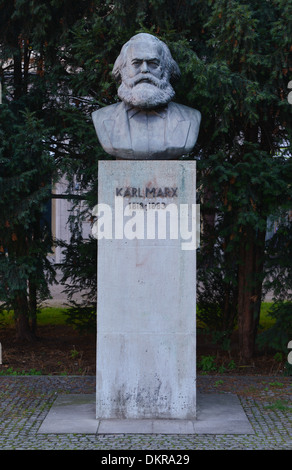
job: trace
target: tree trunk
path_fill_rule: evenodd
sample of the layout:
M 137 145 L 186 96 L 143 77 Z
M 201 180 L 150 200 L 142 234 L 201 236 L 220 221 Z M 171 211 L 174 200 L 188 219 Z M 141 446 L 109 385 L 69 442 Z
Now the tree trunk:
M 241 359 L 245 362 L 250 362 L 255 353 L 255 342 L 259 321 L 262 287 L 263 256 L 264 252 L 264 233 L 260 233 L 258 238 L 253 228 L 249 228 L 242 239 L 240 247 L 240 262 L 238 274 L 238 316 L 239 338 L 239 344 Z
M 228 284 L 225 289 L 224 297 L 223 314 L 223 318 L 222 327 L 223 331 L 227 331 L 232 332 L 234 328 L 234 323 L 236 318 L 237 310 L 237 287 L 235 287 L 229 283 Z
M 16 328 L 16 339 L 23 341 L 34 341 L 35 337 L 34 333 L 30 330 L 29 319 L 27 297 L 25 293 L 20 292 L 17 296 L 14 303 L 15 326 Z
M 31 321 L 31 330 L 33 334 L 36 334 L 37 320 L 37 290 L 35 285 L 33 281 L 29 281 L 29 309 Z

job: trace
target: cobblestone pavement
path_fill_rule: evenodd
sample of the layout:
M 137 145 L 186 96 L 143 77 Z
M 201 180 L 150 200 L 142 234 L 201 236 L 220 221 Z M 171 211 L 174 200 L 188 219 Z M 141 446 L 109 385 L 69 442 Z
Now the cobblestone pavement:
M 95 377 L 83 376 L 0 376 L 0 450 L 7 450 L 170 450 L 174 451 L 203 450 L 292 450 L 292 404 L 291 400 L 292 382 L 292 377 L 234 376 L 198 376 L 198 391 L 206 393 L 211 392 L 236 393 L 239 397 L 244 410 L 254 430 L 254 434 L 242 435 L 150 435 L 135 434 L 107 435 L 63 434 L 38 434 L 37 432 L 58 394 L 75 393 L 95 393 Z

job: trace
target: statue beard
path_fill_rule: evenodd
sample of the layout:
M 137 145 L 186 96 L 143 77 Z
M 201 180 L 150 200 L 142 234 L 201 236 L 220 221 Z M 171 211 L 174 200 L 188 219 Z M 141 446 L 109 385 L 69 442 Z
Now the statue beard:
M 130 106 L 142 109 L 152 109 L 166 105 L 171 101 L 175 94 L 167 76 L 159 79 L 151 74 L 146 74 L 142 73 L 132 79 L 122 76 L 122 83 L 118 89 L 118 95 L 121 100 Z

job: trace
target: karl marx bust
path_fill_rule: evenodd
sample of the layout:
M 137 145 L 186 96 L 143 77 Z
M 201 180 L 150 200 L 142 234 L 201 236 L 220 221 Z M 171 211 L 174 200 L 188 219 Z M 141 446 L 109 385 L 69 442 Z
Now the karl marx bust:
M 114 65 L 112 75 L 119 84 L 118 93 L 121 102 L 101 108 L 94 112 L 92 116 L 97 135 L 104 150 L 109 154 L 119 159 L 151 160 L 168 159 L 175 159 L 182 155 L 190 152 L 193 148 L 198 137 L 201 115 L 199 111 L 171 101 L 175 94 L 171 82 L 180 77 L 180 71 L 166 44 L 150 34 L 142 33 L 134 36 L 124 45 Z

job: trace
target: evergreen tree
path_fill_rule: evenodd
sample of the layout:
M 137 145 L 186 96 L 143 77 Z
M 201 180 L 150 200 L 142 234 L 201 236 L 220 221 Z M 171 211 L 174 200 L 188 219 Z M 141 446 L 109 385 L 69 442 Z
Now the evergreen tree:
M 46 207 L 50 202 L 52 185 L 57 172 L 61 172 L 62 152 L 68 155 L 68 150 L 65 145 L 65 135 L 62 111 L 65 103 L 69 103 L 70 98 L 66 84 L 67 71 L 62 65 L 62 42 L 70 32 L 70 28 L 75 21 L 83 16 L 91 2 L 76 3 L 68 1 L 6 1 L 0 0 L 0 75 L 3 92 L 3 102 L 0 106 L 0 296 L 2 306 L 14 310 L 17 338 L 31 341 L 35 336 L 37 307 L 40 301 L 49 295 L 48 283 L 53 279 L 54 271 L 48 262 L 47 256 L 52 247 L 50 229 L 45 217 Z
M 187 157 L 197 159 L 201 208 L 204 218 L 199 273 L 206 289 L 218 279 L 222 287 L 217 298 L 222 318 L 221 329 L 233 327 L 234 317 L 238 316 L 240 348 L 243 359 L 248 361 L 253 355 L 261 302 L 266 252 L 265 234 L 268 216 L 288 201 L 291 178 L 291 106 L 287 101 L 289 76 L 291 69 L 291 32 L 292 0 L 246 0 L 191 0 L 187 2 L 172 0 L 146 0 L 132 4 L 124 0 L 77 2 L 52 0 L 48 2 L 0 1 L 1 8 L 0 33 L 1 56 L 0 76 L 5 78 L 9 111 L 14 105 L 13 117 L 25 116 L 18 111 L 27 110 L 43 131 L 51 127 L 49 142 L 56 168 L 68 176 L 70 193 L 77 180 L 85 194 L 89 210 L 97 203 L 97 162 L 99 158 L 109 158 L 98 145 L 90 115 L 94 109 L 117 101 L 116 87 L 111 78 L 111 69 L 122 45 L 133 35 L 141 31 L 149 32 L 167 42 L 181 69 L 182 77 L 176 88 L 176 101 L 200 110 L 203 116 L 198 141 L 193 153 Z M 81 240 L 78 222 L 72 240 L 75 249 L 92 249 L 89 243 Z M 33 78 L 29 72 L 32 59 L 36 70 Z M 72 249 L 67 258 L 69 268 Z M 46 133 L 41 145 L 48 141 Z M 90 252 L 81 257 L 90 259 Z M 9 154 L 5 143 L 5 156 Z
M 17 114 L 9 109 L 9 105 L 5 103 L 0 108 L 1 121 L 0 126 L 1 139 L 0 148 L 0 243 L 0 299 L 5 302 L 5 306 L 14 311 L 18 339 L 33 339 L 35 332 L 36 324 L 37 302 L 48 295 L 48 280 L 52 279 L 53 273 L 47 261 L 47 254 L 51 251 L 52 245 L 48 224 L 45 217 L 45 208 L 50 197 L 51 187 L 51 176 L 54 170 L 54 161 L 47 148 L 48 129 L 44 128 L 44 123 L 33 114 L 27 110 Z
M 202 122 L 197 146 L 190 158 L 196 158 L 198 165 L 198 185 L 201 190 L 201 205 L 205 220 L 199 270 L 205 276 L 209 270 L 219 276 L 223 289 L 222 309 L 223 327 L 230 326 L 237 314 L 239 327 L 240 349 L 243 360 L 248 360 L 253 356 L 261 302 L 265 255 L 265 240 L 267 217 L 286 201 L 289 194 L 289 171 L 291 172 L 290 146 L 291 138 L 291 107 L 287 100 L 288 75 L 291 70 L 291 0 L 257 1 L 224 0 L 179 2 L 159 0 L 140 2 L 130 5 L 125 1 L 104 2 L 102 11 L 97 7 L 91 15 L 76 25 L 74 43 L 70 50 L 69 61 L 77 61 L 80 68 L 74 79 L 77 93 L 94 96 L 96 107 L 110 104 L 116 100 L 116 90 L 110 76 L 113 63 L 122 45 L 134 34 L 140 31 L 151 32 L 167 42 L 182 71 L 182 78 L 176 89 L 177 101 L 201 110 Z
M 291 66 L 291 22 L 292 2 L 260 2 L 218 1 L 213 2 L 203 29 L 208 48 L 207 59 L 201 56 L 198 68 L 204 71 L 206 81 L 205 92 L 210 100 L 206 125 L 202 130 L 200 167 L 202 171 L 203 188 L 212 188 L 209 201 L 218 215 L 219 225 L 213 230 L 220 229 L 215 241 L 222 244 L 227 269 L 223 272 L 227 283 L 232 282 L 236 291 L 240 349 L 243 360 L 249 360 L 253 354 L 259 318 L 264 273 L 267 217 L 288 200 L 291 180 L 291 111 L 287 99 L 288 70 Z M 232 281 L 231 276 L 235 263 L 236 273 Z

